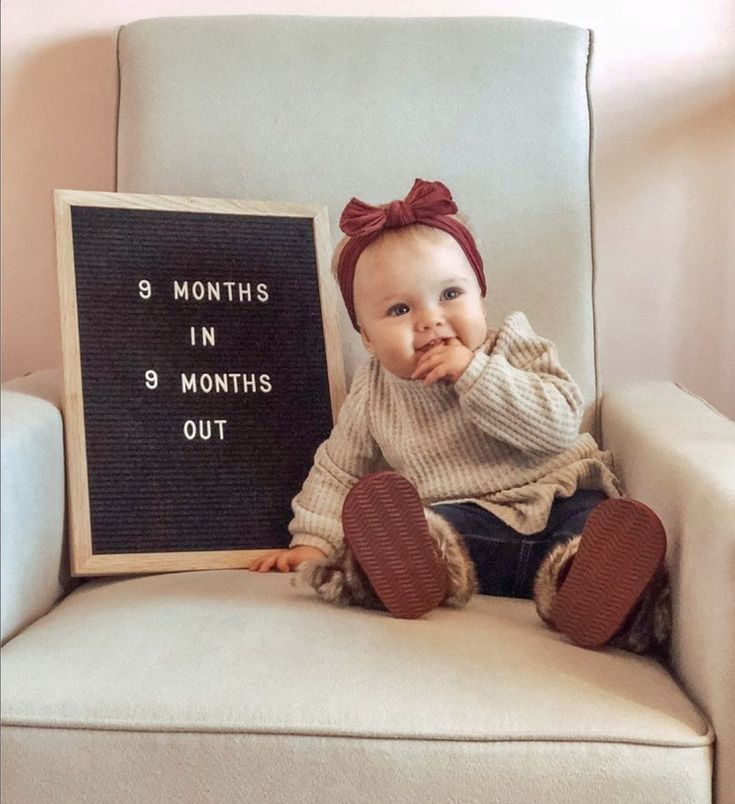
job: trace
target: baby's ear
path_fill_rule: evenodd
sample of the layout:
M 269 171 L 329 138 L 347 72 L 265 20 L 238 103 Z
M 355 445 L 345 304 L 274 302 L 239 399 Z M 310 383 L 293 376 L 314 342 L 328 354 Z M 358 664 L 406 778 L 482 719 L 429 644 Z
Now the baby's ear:
M 374 354 L 374 347 L 368 335 L 363 327 L 358 324 L 359 328 L 359 332 L 362 340 L 362 342 L 365 348 L 370 354 Z

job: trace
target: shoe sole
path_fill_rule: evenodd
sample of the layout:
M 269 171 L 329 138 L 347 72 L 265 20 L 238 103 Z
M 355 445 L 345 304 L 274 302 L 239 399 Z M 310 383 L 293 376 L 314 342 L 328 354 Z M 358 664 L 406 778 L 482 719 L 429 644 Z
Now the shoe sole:
M 394 617 L 405 619 L 417 619 L 440 604 L 446 596 L 447 588 L 446 572 L 428 526 L 421 501 L 414 486 L 402 475 L 388 470 L 371 474 L 360 480 L 349 492 L 343 504 L 342 521 L 345 539 L 383 604 Z
M 609 642 L 623 626 L 629 614 L 641 599 L 647 587 L 663 564 L 666 551 L 666 537 L 662 523 L 653 511 L 642 503 L 625 498 L 605 500 L 596 507 L 587 519 L 577 553 L 551 607 L 550 618 L 555 628 L 583 647 L 598 648 Z

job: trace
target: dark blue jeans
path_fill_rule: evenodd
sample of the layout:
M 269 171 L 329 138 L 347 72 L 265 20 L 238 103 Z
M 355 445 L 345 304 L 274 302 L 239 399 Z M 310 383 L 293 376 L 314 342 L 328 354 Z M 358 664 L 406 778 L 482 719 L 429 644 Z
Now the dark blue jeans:
M 586 519 L 597 504 L 607 498 L 601 491 L 580 490 L 568 498 L 558 498 L 554 501 L 546 527 L 543 531 L 529 536 L 520 534 L 497 517 L 474 503 L 433 504 L 432 510 L 444 517 L 462 536 L 477 571 L 480 594 L 524 598 L 531 598 L 535 575 L 543 559 L 554 546 L 582 532 Z

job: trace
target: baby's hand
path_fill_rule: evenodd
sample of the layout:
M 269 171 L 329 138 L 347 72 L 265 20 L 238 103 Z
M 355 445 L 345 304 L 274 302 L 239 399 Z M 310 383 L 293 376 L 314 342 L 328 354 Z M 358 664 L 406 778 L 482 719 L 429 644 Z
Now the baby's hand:
M 454 383 L 462 375 L 474 356 L 473 352 L 461 343 L 457 337 L 444 340 L 429 350 L 426 354 L 422 356 L 410 379 L 423 379 L 425 385 L 429 385 L 441 379 L 446 379 Z
M 313 547 L 303 545 L 287 549 L 272 551 L 256 559 L 248 568 L 250 571 L 267 572 L 275 567 L 282 572 L 292 572 L 301 562 L 325 557 L 325 553 L 318 549 Z

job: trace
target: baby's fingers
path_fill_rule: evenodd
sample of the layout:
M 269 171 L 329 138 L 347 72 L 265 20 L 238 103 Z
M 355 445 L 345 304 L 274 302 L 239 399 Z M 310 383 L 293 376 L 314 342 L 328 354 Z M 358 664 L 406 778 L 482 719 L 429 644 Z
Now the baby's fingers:
M 268 572 L 276 562 L 279 556 L 279 553 L 269 553 L 255 561 L 251 566 L 251 570 L 262 572 Z
M 442 363 L 435 368 L 425 376 L 423 381 L 424 385 L 430 385 L 445 377 L 450 374 L 450 369 L 446 364 Z
M 411 376 L 411 379 L 420 379 L 444 360 L 444 356 L 439 353 L 429 354 L 423 357 L 422 357 Z
M 290 558 L 286 551 L 277 557 L 277 568 L 282 572 L 289 572 L 293 570 L 291 565 Z
M 268 556 L 263 556 L 251 565 L 250 570 L 260 572 L 267 571 L 266 563 L 268 560 Z

